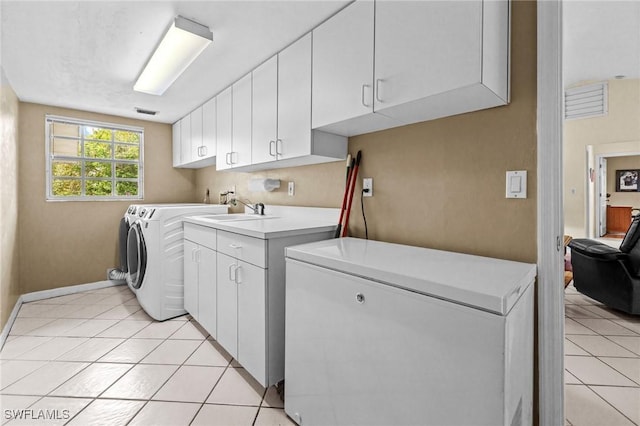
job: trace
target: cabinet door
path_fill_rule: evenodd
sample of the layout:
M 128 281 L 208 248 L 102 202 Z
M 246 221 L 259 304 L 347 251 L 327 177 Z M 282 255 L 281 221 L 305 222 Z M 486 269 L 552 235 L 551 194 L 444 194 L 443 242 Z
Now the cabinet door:
M 180 120 L 181 134 L 181 164 L 186 164 L 192 161 L 191 152 L 191 118 L 189 114 Z
M 293 158 L 310 154 L 311 146 L 311 32 L 278 54 L 278 132 L 277 155 L 279 159 Z
M 217 265 L 217 340 L 232 357 L 237 358 L 238 341 L 237 328 L 238 321 L 237 290 L 237 285 L 235 281 L 235 272 L 238 265 L 236 259 L 218 252 L 216 253 Z
M 482 5 L 480 0 L 468 1 L 412 1 L 400 2 L 382 1 L 376 2 L 375 21 L 375 101 L 374 110 L 384 113 L 386 108 L 391 107 L 480 82 L 481 77 Z
M 228 87 L 216 97 L 216 102 L 217 106 L 216 111 L 217 122 L 216 133 L 216 170 L 223 170 L 231 167 L 230 156 L 232 149 L 232 88 Z
M 277 137 L 278 77 L 278 57 L 274 56 L 253 71 L 253 99 L 252 108 L 253 112 L 252 123 L 253 134 L 252 135 L 252 163 L 255 164 L 276 160 L 275 143 Z
M 353 3 L 317 28 L 313 30 L 313 59 L 312 128 L 316 128 L 374 112 L 373 111 L 373 72 L 374 2 L 361 0 Z
M 177 166 L 181 165 L 181 142 L 180 144 L 181 136 L 181 132 L 180 121 L 178 121 L 172 125 L 172 137 L 173 159 L 173 167 L 177 167 Z
M 208 158 L 216 155 L 216 98 L 213 98 L 203 105 L 202 110 L 202 146 L 200 154 L 202 158 Z
M 198 160 L 202 157 L 201 153 L 201 149 L 203 136 L 203 111 L 202 106 L 190 113 L 191 129 L 191 160 Z
M 199 321 L 199 306 L 198 297 L 199 299 L 198 288 L 199 284 L 198 279 L 198 245 L 193 242 L 188 240 L 184 240 L 184 309 L 198 321 Z
M 243 166 L 251 164 L 251 129 L 252 101 L 251 72 L 232 86 L 233 94 L 232 111 L 233 109 L 232 118 L 233 127 L 232 134 L 232 159 L 233 167 Z
M 247 371 L 263 385 L 266 385 L 266 327 L 265 310 L 266 302 L 265 298 L 266 276 L 266 270 L 242 261 L 238 261 L 238 284 L 237 288 L 238 294 L 238 346 L 237 359 Z
M 216 282 L 217 278 L 216 269 L 216 252 L 206 247 L 200 247 L 199 251 L 198 290 L 198 316 L 197 320 L 204 329 L 208 331 L 213 338 L 217 338 L 216 327 L 216 313 L 217 299 Z

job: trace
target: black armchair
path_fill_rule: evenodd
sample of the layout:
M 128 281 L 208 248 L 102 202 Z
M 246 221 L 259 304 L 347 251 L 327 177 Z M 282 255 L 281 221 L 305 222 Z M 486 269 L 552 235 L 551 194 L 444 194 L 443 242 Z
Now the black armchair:
M 579 292 L 612 308 L 631 314 L 640 315 L 640 216 L 635 216 L 618 250 L 614 248 L 596 241 L 588 239 L 573 239 L 570 243 L 574 285 Z

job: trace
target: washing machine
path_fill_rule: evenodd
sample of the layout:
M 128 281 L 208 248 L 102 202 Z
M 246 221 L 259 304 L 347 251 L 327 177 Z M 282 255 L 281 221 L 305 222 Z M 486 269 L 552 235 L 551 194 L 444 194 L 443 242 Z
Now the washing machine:
M 126 281 L 129 287 L 136 295 L 138 301 L 147 314 L 157 320 L 161 321 L 185 314 L 184 306 L 183 265 L 183 217 L 202 214 L 223 214 L 228 212 L 228 205 L 194 204 L 164 204 L 162 205 L 136 205 L 130 206 L 124 218 L 128 225 L 126 252 L 127 264 Z

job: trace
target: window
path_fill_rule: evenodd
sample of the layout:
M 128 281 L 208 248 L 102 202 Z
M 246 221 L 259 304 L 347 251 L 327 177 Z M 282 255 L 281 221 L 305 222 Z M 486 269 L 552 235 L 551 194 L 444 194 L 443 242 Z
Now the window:
M 47 200 L 109 200 L 142 199 L 143 193 L 143 146 L 144 132 L 142 128 L 73 119 L 47 115 L 46 119 L 47 187 Z

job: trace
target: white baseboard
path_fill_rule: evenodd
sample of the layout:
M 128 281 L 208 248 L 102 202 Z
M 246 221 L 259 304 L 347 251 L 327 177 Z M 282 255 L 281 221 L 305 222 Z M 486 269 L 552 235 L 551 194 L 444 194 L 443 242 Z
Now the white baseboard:
M 106 280 L 97 282 L 57 288 L 28 293 L 21 295 L 16 302 L 7 322 L 3 328 L 0 337 L 0 350 L 1 350 L 17 317 L 20 307 L 24 303 L 47 299 L 91 290 L 95 290 L 124 284 L 121 280 Z

